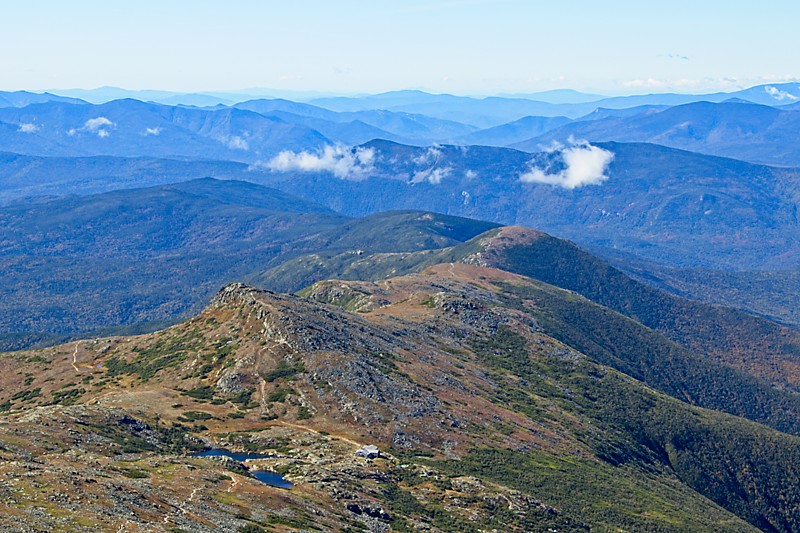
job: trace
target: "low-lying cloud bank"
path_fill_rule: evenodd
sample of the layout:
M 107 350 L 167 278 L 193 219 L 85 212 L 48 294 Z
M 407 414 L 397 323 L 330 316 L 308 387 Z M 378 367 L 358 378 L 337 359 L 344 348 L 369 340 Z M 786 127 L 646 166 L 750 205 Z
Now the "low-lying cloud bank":
M 303 151 L 299 152 L 283 151 L 263 165 L 271 170 L 282 172 L 296 171 L 307 172 L 330 172 L 340 179 L 361 179 L 374 169 L 375 149 L 361 147 L 353 148 L 338 144 L 332 146 L 328 145 L 315 152 Z
M 222 136 L 216 139 L 230 149 L 248 151 L 249 149 L 249 145 L 248 141 L 243 136 L 231 135 L 229 136 Z
M 779 101 L 789 100 L 790 101 L 795 101 L 799 98 L 789 92 L 781 90 L 776 87 L 772 86 L 767 86 L 763 88 L 767 94 L 773 98 Z
M 25 133 L 29 134 L 39 132 L 40 127 L 33 123 L 20 123 L 17 131 L 21 133 Z
M 423 165 L 434 164 L 439 161 L 442 155 L 442 150 L 438 145 L 434 145 L 429 147 L 419 156 L 412 159 L 413 163 L 419 165 Z
M 534 167 L 519 176 L 519 180 L 525 183 L 541 183 L 560 186 L 568 189 L 572 189 L 583 186 L 599 184 L 608 179 L 606 172 L 608 166 L 614 157 L 613 153 L 600 147 L 594 146 L 585 141 L 578 142 L 572 141 L 568 147 L 558 147 L 555 151 L 559 151 L 564 165 L 564 169 L 554 173 Z
M 71 136 L 84 132 L 96 134 L 99 138 L 104 138 L 110 136 L 110 129 L 116 128 L 116 124 L 107 118 L 102 116 L 88 119 L 81 128 L 77 128 L 70 129 L 67 133 Z
M 411 183 L 416 183 L 427 182 L 434 185 L 440 184 L 444 178 L 448 177 L 453 171 L 452 167 L 448 166 L 441 168 L 430 168 L 425 170 L 421 170 L 414 173 L 411 179 Z

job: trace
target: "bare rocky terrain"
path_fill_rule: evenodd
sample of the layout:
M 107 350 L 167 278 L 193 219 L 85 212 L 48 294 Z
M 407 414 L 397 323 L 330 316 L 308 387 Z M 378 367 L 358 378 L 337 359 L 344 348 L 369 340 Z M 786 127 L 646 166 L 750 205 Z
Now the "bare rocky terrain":
M 0 360 L 0 528 L 11 531 L 332 531 L 458 531 L 715 530 L 796 530 L 796 494 L 787 491 L 798 477 L 800 439 L 753 422 L 696 407 L 654 389 L 554 338 L 547 330 L 549 298 L 575 300 L 575 294 L 508 272 L 482 266 L 446 263 L 415 274 L 376 282 L 322 281 L 295 295 L 273 293 L 238 284 L 226 286 L 200 315 L 153 334 L 80 341 L 49 348 L 3 354 Z M 242 462 L 190 455 L 209 446 L 267 456 Z M 276 471 L 295 485 L 289 489 L 271 487 L 251 477 L 254 470 Z M 353 454 L 365 444 L 377 444 L 383 455 L 371 461 Z M 746 471 L 721 468 L 727 462 L 749 466 Z M 735 443 L 758 442 L 752 449 Z

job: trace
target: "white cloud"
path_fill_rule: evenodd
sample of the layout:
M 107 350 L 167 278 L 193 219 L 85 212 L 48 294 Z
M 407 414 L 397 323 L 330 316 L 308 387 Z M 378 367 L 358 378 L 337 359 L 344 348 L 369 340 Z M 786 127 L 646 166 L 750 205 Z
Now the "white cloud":
M 550 173 L 535 167 L 519 176 L 520 181 L 527 183 L 540 183 L 556 185 L 569 189 L 573 189 L 581 186 L 599 184 L 609 178 L 605 173 L 614 156 L 612 152 L 590 144 L 586 142 L 573 142 L 572 145 L 559 151 L 564 164 L 563 170 L 555 173 Z
M 99 131 L 104 127 L 109 126 L 115 126 L 115 124 L 111 121 L 105 117 L 95 117 L 87 120 L 84 125 L 83 130 L 92 132 Z
M 78 133 L 85 132 L 93 133 L 102 138 L 108 137 L 110 135 L 109 128 L 113 128 L 117 125 L 106 117 L 96 117 L 87 120 L 81 128 L 74 128 L 67 131 L 68 135 L 73 136 Z
M 314 153 L 306 151 L 299 152 L 283 151 L 266 163 L 266 167 L 272 170 L 282 172 L 296 171 L 307 172 L 331 172 L 335 176 L 342 179 L 353 178 L 357 179 L 362 178 L 374 168 L 375 152 L 373 148 L 353 148 L 338 144 L 333 146 L 328 145 Z
M 420 183 L 426 181 L 435 185 L 441 183 L 442 179 L 450 175 L 453 169 L 449 167 L 437 168 L 432 168 L 420 171 L 414 173 L 411 180 L 412 183 Z
M 40 127 L 33 123 L 23 123 L 19 125 L 18 132 L 23 133 L 30 134 L 39 131 Z
M 441 161 L 443 153 L 442 147 L 438 145 L 434 145 L 429 147 L 422 153 L 418 156 L 411 159 L 411 162 L 418 166 L 428 166 L 429 168 L 418 170 L 413 173 L 410 180 L 411 183 L 417 183 L 428 182 L 432 184 L 438 184 L 453 172 L 453 168 L 449 166 L 437 168 L 436 164 Z M 462 150 L 462 155 L 466 155 L 466 152 Z
M 743 78 L 734 76 L 712 77 L 706 77 L 699 79 L 676 79 L 658 78 L 634 79 L 616 82 L 620 88 L 637 90 L 649 90 L 687 92 L 695 92 L 706 91 L 713 92 L 720 91 L 739 90 L 763 84 L 790 83 L 800 81 L 800 75 L 766 75 L 764 76 Z
M 420 165 L 432 164 L 439 160 L 442 154 L 442 150 L 437 146 L 435 145 L 430 147 L 423 153 L 417 157 L 412 159 L 415 164 Z
M 780 101 L 787 100 L 793 101 L 798 100 L 798 97 L 786 91 L 783 91 L 773 86 L 767 86 L 763 88 L 767 94 L 776 100 Z
M 249 143 L 241 136 L 230 136 L 224 136 L 217 139 L 231 149 L 242 150 L 246 151 L 249 150 Z
M 772 75 L 762 76 L 758 78 L 753 78 L 749 81 L 754 81 L 758 83 L 781 83 L 788 82 L 788 83 L 800 81 L 800 75 L 790 75 Z
M 146 128 L 144 136 L 150 136 L 148 135 L 156 136 L 160 135 L 161 131 L 161 127 L 156 127 L 152 128 Z
M 564 144 L 556 140 L 552 140 L 546 145 L 539 144 L 538 147 L 539 151 L 550 153 L 559 151 L 565 148 Z M 572 135 L 570 135 L 566 143 L 570 145 L 583 144 L 576 141 Z

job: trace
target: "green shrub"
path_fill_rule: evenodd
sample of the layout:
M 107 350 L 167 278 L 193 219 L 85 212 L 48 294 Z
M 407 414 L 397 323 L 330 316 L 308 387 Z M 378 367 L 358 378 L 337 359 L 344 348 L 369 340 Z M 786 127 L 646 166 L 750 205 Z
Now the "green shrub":
M 294 394 L 295 390 L 286 388 L 288 389 L 277 389 L 269 393 L 267 398 L 268 402 L 273 402 L 282 403 L 286 401 L 288 394 Z
M 41 388 L 37 388 L 28 390 L 24 390 L 14 394 L 11 398 L 12 401 L 21 400 L 19 401 L 25 402 L 37 397 L 41 396 Z
M 305 371 L 305 367 L 303 362 L 300 362 L 294 365 L 291 365 L 284 360 L 280 360 L 276 369 L 270 372 L 265 377 L 266 382 L 272 382 L 281 379 L 288 379 L 294 377 L 297 373 L 301 373 Z
M 82 395 L 87 391 L 81 387 L 76 389 L 70 389 L 58 391 L 54 391 L 52 394 L 53 397 L 52 404 L 58 404 L 67 406 L 70 405 L 74 405 L 80 397 Z
M 212 419 L 215 417 L 209 413 L 201 411 L 188 411 L 183 413 L 182 417 L 177 418 L 183 422 L 192 422 L 200 420 L 207 420 Z
M 198 399 L 209 399 L 213 398 L 215 391 L 214 387 L 206 385 L 203 385 L 184 392 L 183 394 L 190 397 Z

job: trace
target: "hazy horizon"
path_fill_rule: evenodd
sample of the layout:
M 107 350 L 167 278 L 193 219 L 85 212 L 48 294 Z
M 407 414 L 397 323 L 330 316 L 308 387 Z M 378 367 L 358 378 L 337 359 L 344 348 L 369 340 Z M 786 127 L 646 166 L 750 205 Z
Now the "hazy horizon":
M 67 3 L 46 0 L 7 6 L 4 15 L 9 23 L 0 40 L 5 49 L 15 51 L 0 58 L 0 90 L 63 90 L 109 86 L 188 93 L 228 92 L 242 88 L 264 87 L 276 91 L 351 95 L 405 89 L 454 94 L 518 94 L 565 88 L 606 95 L 672 92 L 690 93 L 731 91 L 755 85 L 800 80 L 794 56 L 794 21 L 800 18 L 800 5 L 782 0 L 765 7 L 737 6 L 717 0 L 701 3 L 678 0 L 665 5 L 624 0 L 601 3 L 578 0 L 567 9 L 556 4 L 516 0 L 413 0 L 402 3 L 379 1 L 364 5 L 353 0 L 330 3 L 310 0 L 287 3 L 241 0 L 224 5 L 206 0 L 188 3 L 143 0 L 134 4 L 83 0 Z
M 576 89 L 567 86 L 550 89 L 523 91 L 500 91 L 492 92 L 470 91 L 438 91 L 423 87 L 404 87 L 373 91 L 356 91 L 348 92 L 305 89 L 279 89 L 267 87 L 249 87 L 233 89 L 201 89 L 182 91 L 152 87 L 136 89 L 111 85 L 104 85 L 93 87 L 65 87 L 4 89 L 9 92 L 24 91 L 35 93 L 47 93 L 64 96 L 75 96 L 79 93 L 98 93 L 102 91 L 128 93 L 134 98 L 138 92 L 144 98 L 160 93 L 164 96 L 175 95 L 202 95 L 219 97 L 230 96 L 252 96 L 262 98 L 280 98 L 306 101 L 318 98 L 341 97 L 355 98 L 394 93 L 419 91 L 433 95 L 450 95 L 476 98 L 497 97 L 523 98 L 530 96 L 571 92 L 600 99 L 630 96 L 639 96 L 669 94 L 699 95 L 721 93 L 730 93 L 755 87 L 800 83 L 800 81 L 764 83 L 714 90 L 683 91 L 677 90 L 623 91 L 607 91 L 584 89 Z

